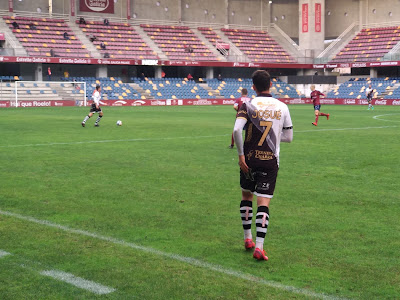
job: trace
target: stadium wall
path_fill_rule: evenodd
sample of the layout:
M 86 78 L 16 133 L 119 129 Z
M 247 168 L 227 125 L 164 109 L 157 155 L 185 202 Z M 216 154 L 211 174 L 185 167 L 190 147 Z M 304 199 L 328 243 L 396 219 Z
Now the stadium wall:
M 354 1 L 344 0 L 325 0 L 325 35 L 326 39 L 335 38 L 337 37 L 347 28 L 354 22 L 358 22 L 359 20 L 360 5 L 359 0 Z

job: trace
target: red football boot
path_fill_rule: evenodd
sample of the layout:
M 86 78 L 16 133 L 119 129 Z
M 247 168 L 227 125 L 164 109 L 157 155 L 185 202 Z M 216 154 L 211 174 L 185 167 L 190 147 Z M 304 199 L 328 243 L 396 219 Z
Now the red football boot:
M 317 126 L 317 123 L 313 122 L 312 125 Z
M 255 244 L 252 239 L 245 239 L 244 244 L 246 250 L 249 250 L 254 248 L 255 246 Z
M 268 259 L 267 254 L 265 250 L 261 250 L 258 248 L 256 248 L 253 254 L 253 258 L 254 258 L 258 260 L 263 260 L 267 261 Z

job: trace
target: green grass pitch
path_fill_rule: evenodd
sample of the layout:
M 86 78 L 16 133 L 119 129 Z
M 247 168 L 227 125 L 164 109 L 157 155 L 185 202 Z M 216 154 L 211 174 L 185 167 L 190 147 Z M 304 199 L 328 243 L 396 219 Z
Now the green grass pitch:
M 374 111 L 367 111 L 366 106 L 323 106 L 323 111 L 331 114 L 330 121 L 321 116 L 318 128 L 311 125 L 314 120 L 312 105 L 290 106 L 294 127 L 294 141 L 290 144 L 281 144 L 280 168 L 276 190 L 270 206 L 271 217 L 265 244 L 270 260 L 266 262 L 256 262 L 243 246 L 243 234 L 239 212 L 240 193 L 236 149 L 228 149 L 234 121 L 233 107 L 103 107 L 104 115 L 99 128 L 95 128 L 93 117 L 83 129 L 79 123 L 88 112 L 87 108 L 57 108 L 1 109 L 0 117 L 0 299 L 308 299 L 312 298 L 393 299 L 400 297 L 400 138 L 400 108 L 376 106 Z M 58 270 L 115 289 L 112 293 L 100 295 L 39 273 L 44 270 Z M 115 126 L 118 119 L 123 121 L 123 127 Z

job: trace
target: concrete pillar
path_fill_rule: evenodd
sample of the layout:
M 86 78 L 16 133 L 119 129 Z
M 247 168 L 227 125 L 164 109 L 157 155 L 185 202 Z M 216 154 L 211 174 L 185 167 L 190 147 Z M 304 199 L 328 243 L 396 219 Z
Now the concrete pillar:
M 207 67 L 206 70 L 206 78 L 209 79 L 213 79 L 214 77 L 214 68 L 212 67 Z
M 36 64 L 34 75 L 34 80 L 37 81 L 43 81 L 43 68 L 42 63 L 37 63 L 39 64 Z
M 155 66 L 155 78 L 159 78 L 163 77 L 161 75 L 162 71 L 162 67 L 160 66 Z
M 376 68 L 370 68 L 370 78 L 377 78 L 378 76 L 378 69 Z
M 96 73 L 96 77 L 108 77 L 108 69 L 106 65 L 99 65 L 98 67 L 97 65 Z
M 299 0 L 299 45 L 302 51 L 306 51 L 308 56 L 312 57 L 316 57 L 324 50 L 325 28 L 325 0 Z
M 297 76 L 304 76 L 304 69 L 298 69 L 297 72 Z

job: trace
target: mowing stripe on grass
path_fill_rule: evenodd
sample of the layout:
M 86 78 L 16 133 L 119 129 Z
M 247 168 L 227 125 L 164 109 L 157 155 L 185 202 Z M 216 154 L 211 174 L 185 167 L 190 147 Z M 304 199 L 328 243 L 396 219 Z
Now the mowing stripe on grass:
M 125 142 L 129 142 L 152 141 L 172 140 L 179 139 L 201 139 L 206 138 L 225 137 L 230 135 L 232 134 L 223 134 L 225 135 L 203 136 L 193 136 L 175 137 L 153 138 L 142 138 L 132 139 L 110 140 L 103 140 L 91 141 L 69 142 L 52 143 L 40 144 L 30 144 L 12 145 L 8 145 L 0 146 L 0 148 L 5 148 L 28 147 L 45 146 L 68 145 L 90 144 L 95 143 L 104 143 Z
M 10 255 L 12 254 L 5 251 L 1 250 L 0 251 L 0 258 L 4 257 L 5 256 Z
M 298 131 L 294 131 L 294 133 L 300 133 L 317 132 L 336 131 L 340 131 L 357 130 L 362 130 L 377 129 L 394 128 L 399 126 L 381 126 L 379 127 L 371 127 L 353 128 L 336 128 L 320 129 L 308 130 Z
M 97 283 L 92 281 L 77 277 L 72 274 L 61 271 L 55 270 L 46 270 L 39 273 L 42 275 L 47 276 L 67 283 L 82 289 L 84 289 L 99 295 L 107 294 L 111 293 L 115 291 L 115 289 Z
M 176 137 L 154 138 L 142 138 L 132 139 L 110 140 L 84 141 L 76 142 L 64 142 L 56 143 L 34 144 L 8 145 L 0 146 L 0 148 L 7 148 L 30 147 L 46 146 L 69 145 L 89 144 L 98 143 L 104 143 L 127 142 L 153 141 L 171 140 L 182 139 L 197 139 L 223 137 L 229 136 L 232 134 L 222 134 L 224 135 L 202 136 L 192 136 Z M 397 127 L 399 126 L 382 126 L 378 127 L 373 127 L 351 128 L 342 128 L 320 129 L 308 130 L 298 131 L 294 131 L 294 133 L 320 132 L 331 131 L 338 131 L 357 130 L 380 129 Z
M 102 235 L 79 229 L 75 229 L 62 225 L 43 220 L 38 219 L 28 216 L 21 215 L 16 213 L 0 210 L 0 215 L 7 216 L 26 221 L 58 229 L 67 232 L 90 237 L 118 245 L 120 245 L 145 252 L 151 254 L 166 257 L 178 261 L 202 268 L 252 282 L 262 284 L 274 288 L 302 295 L 329 300 L 340 299 L 346 299 L 344 298 L 314 292 L 309 290 L 286 285 L 270 280 L 268 280 L 245 273 L 231 269 L 215 264 L 206 262 L 193 258 L 171 253 L 164 252 L 153 248 L 142 246 L 119 239 Z

